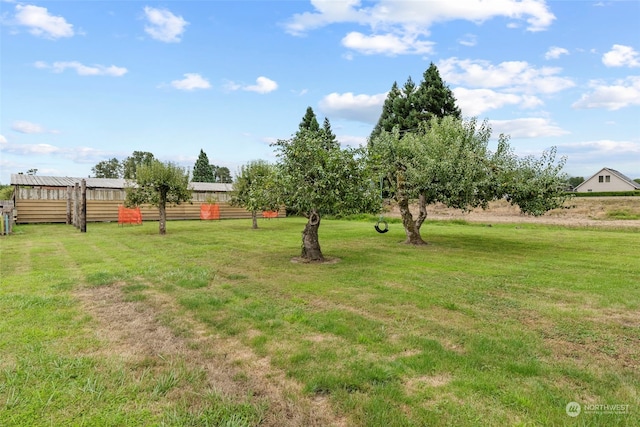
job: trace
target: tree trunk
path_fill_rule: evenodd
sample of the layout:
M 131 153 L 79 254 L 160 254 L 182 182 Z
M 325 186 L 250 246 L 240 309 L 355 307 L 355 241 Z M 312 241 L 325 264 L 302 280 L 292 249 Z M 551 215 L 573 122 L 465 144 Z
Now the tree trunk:
M 302 249 L 301 258 L 310 261 L 324 261 L 319 242 L 318 231 L 320 224 L 320 215 L 315 211 L 311 211 L 308 221 L 302 234 Z
M 159 211 L 159 234 L 161 235 L 165 235 L 166 233 L 166 194 L 160 194 L 160 200 L 158 205 Z
M 406 191 L 404 171 L 400 171 L 397 175 L 397 188 L 396 199 L 398 203 L 407 239 L 405 241 L 406 244 L 417 245 L 423 245 L 427 244 L 422 238 L 420 232 L 420 228 L 426 217 L 426 200 L 422 192 L 419 196 L 419 205 L 420 209 L 418 217 L 415 221 L 409 207 L 409 198 Z
M 258 229 L 257 215 L 257 211 L 253 210 L 255 211 L 252 211 L 252 229 Z

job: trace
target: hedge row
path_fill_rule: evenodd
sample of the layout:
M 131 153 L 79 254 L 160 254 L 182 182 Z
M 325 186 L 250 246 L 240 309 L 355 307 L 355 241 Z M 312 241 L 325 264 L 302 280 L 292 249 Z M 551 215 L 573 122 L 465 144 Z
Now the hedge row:
M 635 191 L 610 192 L 571 192 L 566 194 L 570 195 L 577 197 L 598 197 L 621 196 L 640 196 L 640 189 Z

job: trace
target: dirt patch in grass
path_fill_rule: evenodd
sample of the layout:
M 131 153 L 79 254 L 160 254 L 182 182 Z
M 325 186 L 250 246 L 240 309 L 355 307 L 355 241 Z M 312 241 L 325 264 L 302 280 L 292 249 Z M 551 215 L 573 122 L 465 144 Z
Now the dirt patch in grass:
M 273 367 L 268 358 L 259 357 L 237 338 L 216 336 L 203 325 L 179 311 L 169 296 L 148 289 L 143 292 L 148 297 L 143 301 L 125 301 L 121 288 L 127 284 L 122 283 L 115 285 L 80 289 L 76 294 L 84 309 L 95 321 L 95 336 L 106 344 L 101 351 L 101 356 L 122 358 L 133 365 L 157 363 L 161 365 L 167 360 L 180 360 L 190 368 L 204 370 L 210 388 L 225 396 L 238 401 L 245 401 L 248 395 L 258 404 L 264 404 L 266 408 L 261 426 L 347 426 L 346 420 L 336 416 L 325 398 L 304 395 L 301 385 L 286 377 L 283 372 Z M 179 329 L 189 333 L 176 335 L 170 326 L 166 326 L 159 319 L 167 316 L 183 323 Z
M 623 227 L 640 228 L 640 219 L 615 219 L 615 212 L 625 212 L 628 218 L 640 215 L 640 197 L 627 196 L 629 197 L 575 197 L 566 201 L 562 208 L 554 209 L 539 217 L 521 214 L 519 208 L 511 205 L 505 200 L 500 200 L 489 203 L 488 209 L 476 208 L 469 212 L 463 212 L 457 209 L 449 208 L 440 203 L 427 206 L 428 219 L 435 220 L 453 220 L 462 219 L 470 222 L 497 223 L 532 223 L 573 226 L 608 227 Z M 387 217 L 400 218 L 399 208 L 392 204 L 388 210 Z M 417 207 L 413 206 L 412 212 L 417 212 Z
M 417 391 L 421 390 L 425 387 L 431 387 L 433 388 L 442 387 L 450 383 L 452 379 L 451 374 L 438 374 L 434 375 L 422 376 L 409 379 L 405 384 L 405 387 L 409 394 L 413 394 Z

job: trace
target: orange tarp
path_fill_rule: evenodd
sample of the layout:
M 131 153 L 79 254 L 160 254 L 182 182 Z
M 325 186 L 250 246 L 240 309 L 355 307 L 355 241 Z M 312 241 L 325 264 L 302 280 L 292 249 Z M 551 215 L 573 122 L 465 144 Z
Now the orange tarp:
M 140 207 L 132 208 L 126 208 L 123 206 L 119 206 L 118 219 L 118 224 L 130 223 L 131 224 L 142 224 L 142 217 Z
M 216 204 L 202 204 L 200 208 L 200 219 L 205 220 L 220 220 L 220 206 Z

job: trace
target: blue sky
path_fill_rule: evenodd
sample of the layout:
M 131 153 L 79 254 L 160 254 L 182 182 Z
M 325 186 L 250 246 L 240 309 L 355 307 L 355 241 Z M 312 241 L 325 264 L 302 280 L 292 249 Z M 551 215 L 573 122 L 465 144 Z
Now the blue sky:
M 402 85 L 410 75 L 417 84 L 432 61 L 456 96 L 464 116 L 490 120 L 495 136 L 506 132 L 517 155 L 537 155 L 554 145 L 567 160 L 565 173 L 588 177 L 606 165 L 634 178 L 640 178 L 640 1 L 459 0 L 455 1 L 320 1 L 0 1 L 1 45 L 0 56 L 0 183 L 7 184 L 11 174 L 38 168 L 38 175 L 89 177 L 93 165 L 113 157 L 124 159 L 135 150 L 152 152 L 158 158 L 192 168 L 201 148 L 213 164 L 229 167 L 232 172 L 252 159 L 276 160 L 270 143 L 294 134 L 308 106 L 313 108 L 321 122 L 327 116 L 342 145 L 363 145 L 377 120 L 386 95 L 394 81 Z

